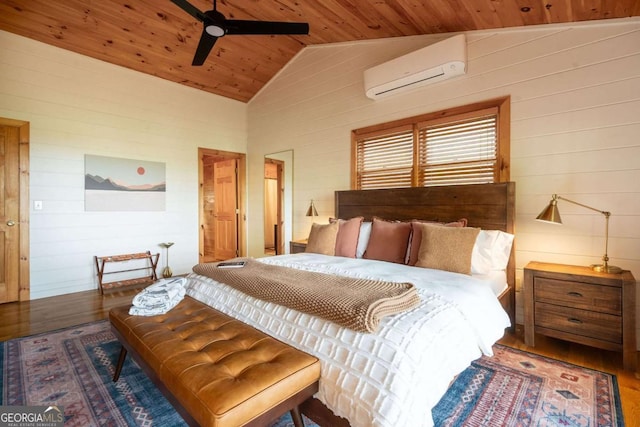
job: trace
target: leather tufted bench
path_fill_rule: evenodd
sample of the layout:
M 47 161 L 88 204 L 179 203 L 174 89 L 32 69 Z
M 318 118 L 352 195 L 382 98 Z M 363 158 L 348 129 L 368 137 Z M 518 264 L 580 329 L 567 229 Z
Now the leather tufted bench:
M 111 310 L 109 316 L 113 331 L 123 345 L 114 376 L 116 382 L 128 351 L 189 424 L 214 427 L 263 426 L 276 421 L 284 412 L 291 411 L 295 426 L 304 426 L 297 406 L 318 391 L 320 365 L 316 358 L 277 340 L 190 297 L 186 297 L 174 309 L 163 315 L 145 317 L 128 315 L 129 306 L 118 307 Z

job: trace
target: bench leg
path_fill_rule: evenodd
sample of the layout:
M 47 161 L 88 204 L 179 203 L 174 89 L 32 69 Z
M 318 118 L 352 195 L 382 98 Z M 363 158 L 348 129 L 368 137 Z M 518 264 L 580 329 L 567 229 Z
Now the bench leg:
M 295 427 L 305 427 L 304 421 L 301 415 L 300 411 L 299 406 L 295 406 L 290 412 L 291 417 L 293 421 Z
M 113 382 L 117 382 L 119 378 L 124 362 L 126 358 L 127 353 L 127 349 L 123 346 L 121 346 L 121 349 L 117 364 L 115 370 L 113 378 Z

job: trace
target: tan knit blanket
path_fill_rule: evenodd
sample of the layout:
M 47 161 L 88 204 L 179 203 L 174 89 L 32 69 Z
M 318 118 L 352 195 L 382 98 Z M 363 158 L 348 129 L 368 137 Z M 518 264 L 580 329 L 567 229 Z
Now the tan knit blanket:
M 197 264 L 193 268 L 194 272 L 235 288 L 244 293 L 262 300 L 268 301 L 323 318 L 358 332 L 375 332 L 382 317 L 405 311 L 414 307 L 419 303 L 419 297 L 414 286 L 410 283 L 399 283 L 347 277 L 301 270 L 285 267 L 265 264 L 249 258 L 238 258 L 233 260 L 246 260 L 245 266 L 240 268 L 218 268 L 216 263 Z

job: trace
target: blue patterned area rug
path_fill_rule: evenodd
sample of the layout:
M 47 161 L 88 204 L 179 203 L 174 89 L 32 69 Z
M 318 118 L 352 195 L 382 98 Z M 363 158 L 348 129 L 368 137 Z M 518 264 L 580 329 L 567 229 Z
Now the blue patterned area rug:
M 65 427 L 110 426 L 116 427 L 131 426 L 154 426 L 169 427 L 186 426 L 185 422 L 133 360 L 127 357 L 118 382 L 114 383 L 112 379 L 120 350 L 120 344 L 111 332 L 108 321 L 99 321 L 48 333 L 15 339 L 0 343 L 0 360 L 2 375 L 0 379 L 1 405 L 6 406 L 20 406 L 35 405 L 64 407 Z M 275 423 L 274 427 L 294 426 L 290 417 L 287 413 Z M 305 420 L 306 426 L 316 426 L 312 422 Z
M 66 427 L 105 426 L 184 426 L 184 421 L 130 357 L 125 362 L 119 381 L 115 384 L 111 381 L 121 346 L 111 332 L 108 321 L 100 321 L 54 332 L 16 339 L 0 343 L 0 360 L 2 375 L 0 379 L 1 405 L 6 406 L 40 405 L 64 407 Z M 617 427 L 624 426 L 615 376 L 496 345 L 494 358 L 480 358 L 459 376 L 432 413 L 437 426 L 534 426 Z M 272 426 L 286 427 L 294 425 L 287 413 Z M 312 421 L 305 419 L 306 427 L 318 427 Z
M 437 426 L 532 426 L 585 427 L 622 427 L 624 424 L 616 376 L 507 347 L 494 345 L 494 356 L 481 358 L 473 362 L 471 366 L 458 376 L 445 395 L 433 411 L 434 421 Z

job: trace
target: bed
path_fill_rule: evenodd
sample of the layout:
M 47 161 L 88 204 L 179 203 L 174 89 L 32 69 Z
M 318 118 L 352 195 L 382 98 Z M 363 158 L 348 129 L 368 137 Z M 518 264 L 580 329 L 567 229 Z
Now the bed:
M 512 234 L 515 234 L 515 182 L 449 186 L 380 190 L 352 191 L 336 191 L 335 196 L 335 204 L 336 218 L 349 218 L 361 215 L 367 220 L 377 216 L 383 218 L 402 220 L 423 219 L 448 223 L 463 218 L 468 219 L 468 226 L 489 230 L 498 230 Z M 515 251 L 513 247 L 506 270 L 507 287 L 499 294 L 499 300 L 510 317 L 512 325 L 515 325 Z
M 320 391 L 302 406 L 302 412 L 322 426 L 429 426 L 433 424 L 430 410 L 445 392 L 452 379 L 482 354 L 491 355 L 491 347 L 514 322 L 514 279 L 513 252 L 510 245 L 503 269 L 497 275 L 469 275 L 357 257 L 351 258 L 311 253 L 275 256 L 258 260 L 266 264 L 349 277 L 412 282 L 417 288 L 421 301 L 418 307 L 382 320 L 375 333 L 356 332 L 320 318 L 252 297 L 203 275 L 190 274 L 187 285 L 187 294 L 321 359 Z M 447 224 L 466 219 L 467 226 L 513 234 L 515 188 L 513 183 L 462 186 L 335 192 L 336 218 L 363 217 L 364 222 L 376 221 L 376 217 L 404 221 L 421 220 Z

